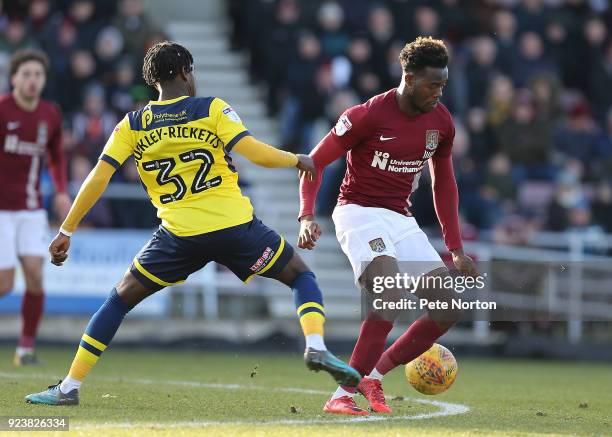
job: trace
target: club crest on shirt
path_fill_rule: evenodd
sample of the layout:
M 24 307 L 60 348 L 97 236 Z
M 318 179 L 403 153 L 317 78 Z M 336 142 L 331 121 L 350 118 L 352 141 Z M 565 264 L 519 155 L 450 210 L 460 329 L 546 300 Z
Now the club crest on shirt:
M 434 150 L 438 147 L 439 139 L 439 130 L 427 130 L 426 132 L 425 145 L 426 149 L 430 150 Z
M 346 114 L 344 114 L 338 119 L 337 123 L 334 128 L 336 135 L 341 136 L 345 134 L 346 132 L 352 128 L 352 124 Z
M 234 122 L 238 123 L 242 122 L 238 114 L 234 111 L 232 107 L 228 106 L 223 109 L 222 112 L 227 118 Z
M 369 244 L 372 250 L 377 253 L 381 253 L 385 251 L 386 247 L 386 246 L 382 238 L 377 238 L 370 241 L 369 240 Z

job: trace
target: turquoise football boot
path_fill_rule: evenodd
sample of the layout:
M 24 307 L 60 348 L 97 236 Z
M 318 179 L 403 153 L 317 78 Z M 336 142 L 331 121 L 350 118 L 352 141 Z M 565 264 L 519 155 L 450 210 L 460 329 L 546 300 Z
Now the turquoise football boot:
M 326 350 L 317 350 L 310 347 L 305 350 L 304 358 L 306 365 L 310 370 L 318 372 L 322 370 L 328 372 L 335 380 L 339 385 L 343 385 L 356 388 L 361 380 L 360 374 L 354 369 L 336 357 L 330 352 Z
M 37 393 L 27 395 L 25 399 L 27 403 L 58 406 L 61 405 L 79 405 L 79 394 L 78 389 L 74 389 L 66 394 L 62 393 L 60 389 L 61 379 L 58 384 L 49 386 L 47 390 Z

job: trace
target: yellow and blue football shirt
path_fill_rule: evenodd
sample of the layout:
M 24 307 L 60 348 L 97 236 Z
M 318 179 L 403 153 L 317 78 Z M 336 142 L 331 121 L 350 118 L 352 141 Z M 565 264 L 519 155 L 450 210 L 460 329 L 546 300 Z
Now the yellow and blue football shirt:
M 177 236 L 191 236 L 215 231 L 249 222 L 253 217 L 253 208 L 248 197 L 243 196 L 238 185 L 238 175 L 229 156 L 229 152 L 238 141 L 249 133 L 236 112 L 223 100 L 213 97 L 200 98 L 184 96 L 166 101 L 152 101 L 142 109 L 128 113 L 115 129 L 99 158 L 118 168 L 130 156 L 134 156 L 140 178 L 165 228 Z

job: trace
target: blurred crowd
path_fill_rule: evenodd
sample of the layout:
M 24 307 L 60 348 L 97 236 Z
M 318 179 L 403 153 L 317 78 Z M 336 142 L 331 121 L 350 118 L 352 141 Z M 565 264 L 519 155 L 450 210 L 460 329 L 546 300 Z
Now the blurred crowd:
M 281 121 L 283 143 L 295 151 L 310 151 L 345 109 L 399 84 L 402 74 L 397 55 L 405 43 L 422 34 L 445 39 L 450 52 L 449 82 L 442 100 L 455 116 L 456 132 L 454 151 L 455 167 L 460 193 L 460 210 L 465 237 L 488 234 L 497 242 L 522 243 L 533 230 L 571 231 L 599 234 L 612 231 L 612 11 L 607 0 L 344 0 L 231 0 L 229 8 L 234 25 L 234 48 L 248 50 L 253 79 L 267 85 L 269 111 Z M 436 224 L 429 185 L 423 182 L 413 199 L 413 211 L 423 226 Z M 327 192 L 322 193 L 319 211 L 330 212 L 344 168 L 340 164 L 325 173 Z
M 165 38 L 163 32 L 156 28 L 147 17 L 142 0 L 16 0 L 0 1 L 0 92 L 9 91 L 9 59 L 14 50 L 33 47 L 43 49 L 50 58 L 51 66 L 45 91 L 43 97 L 55 101 L 61 108 L 64 122 L 63 143 L 68 160 L 69 180 L 73 191 L 79 187 L 95 163 L 106 141 L 117 123 L 127 112 L 143 106 L 153 95 L 153 91 L 145 85 L 141 77 L 142 60 L 147 48 Z M 152 227 L 157 220 L 148 201 L 102 199 L 87 217 L 86 224 L 97 226 Z M 138 182 L 138 176 L 133 165 L 125 165 L 114 177 L 113 182 Z

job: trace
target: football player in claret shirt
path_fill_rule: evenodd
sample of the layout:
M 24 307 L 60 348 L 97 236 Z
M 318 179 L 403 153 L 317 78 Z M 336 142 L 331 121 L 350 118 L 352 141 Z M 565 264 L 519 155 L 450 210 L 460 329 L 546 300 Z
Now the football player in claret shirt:
M 254 139 L 243 124 L 237 113 L 223 100 L 213 97 L 195 97 L 192 55 L 181 45 L 166 41 L 149 48 L 144 60 L 143 73 L 144 80 L 159 91 L 159 98 L 138 111 L 129 113 L 118 125 L 106 145 L 96 166 L 83 184 L 67 217 L 49 248 L 53 264 L 60 265 L 67 259 L 71 236 L 81 220 L 101 195 L 113 174 L 129 156 L 133 156 L 141 179 L 162 222 L 152 238 L 135 257 L 131 267 L 87 325 L 67 377 L 46 391 L 26 396 L 26 402 L 51 405 L 78 405 L 81 383 L 109 344 L 127 312 L 148 296 L 168 286 L 185 281 L 188 276 L 213 260 L 224 265 L 245 282 L 258 275 L 276 279 L 293 288 L 297 311 L 306 341 L 305 363 L 309 369 L 328 371 L 338 383 L 355 387 L 360 380 L 359 374 L 326 350 L 323 338 L 324 309 L 321 292 L 313 274 L 285 240 L 254 216 L 250 200 L 241 193 L 230 153 L 236 151 L 258 165 L 269 167 L 296 167 L 312 176 L 314 168 L 311 158 L 282 151 Z
M 457 269 L 464 274 L 476 275 L 474 262 L 463 253 L 458 220 L 458 192 L 453 170 L 451 152 L 455 130 L 450 113 L 439 100 L 448 78 L 448 53 L 443 41 L 421 37 L 403 47 L 399 59 L 404 73 L 399 86 L 347 110 L 339 119 L 336 125 L 310 153 L 319 174 L 314 182 L 302 177 L 300 189 L 301 201 L 299 247 L 313 249 L 322 231 L 314 218 L 314 204 L 324 167 L 343 155 L 347 155 L 347 168 L 336 207 L 332 215 L 338 239 L 353 268 L 356 283 L 371 297 L 375 294 L 373 286 L 377 278 L 408 275 L 414 277 L 447 275 L 447 269 L 410 212 L 410 195 L 416 188 L 422 170 L 428 162 L 432 177 L 434 203 L 446 245 Z M 383 375 L 398 366 L 409 362 L 424 352 L 453 325 L 459 315 L 451 311 L 430 312 L 418 319 L 385 352 L 385 342 L 399 312 L 387 309 L 378 310 L 371 306 L 366 315 L 349 364 L 364 376 L 357 389 L 340 386 L 323 408 L 325 412 L 368 416 L 367 411 L 358 407 L 353 398 L 357 390 L 365 396 L 373 412 L 390 413 L 391 409 L 385 403 L 381 382 Z M 415 291 L 423 299 L 450 301 L 453 290 L 439 290 L 431 287 Z M 401 284 L 395 283 L 383 291 L 383 301 L 394 303 L 406 294 Z
M 43 260 L 47 253 L 47 215 L 41 202 L 40 185 L 40 175 L 46 161 L 55 187 L 54 207 L 58 217 L 64 220 L 72 202 L 67 193 L 66 172 L 61 140 L 61 113 L 53 103 L 41 99 L 41 94 L 44 89 L 49 62 L 47 56 L 39 50 L 21 50 L 14 53 L 10 62 L 10 78 L 13 91 L 0 97 L 0 242 L 2 246 L 0 253 L 0 297 L 12 290 L 14 284 L 15 268 L 20 262 L 24 275 L 26 288 L 23 298 L 21 311 L 23 321 L 22 330 L 13 363 L 18 366 L 38 363 L 34 350 L 35 338 L 44 307 L 43 274 Z

